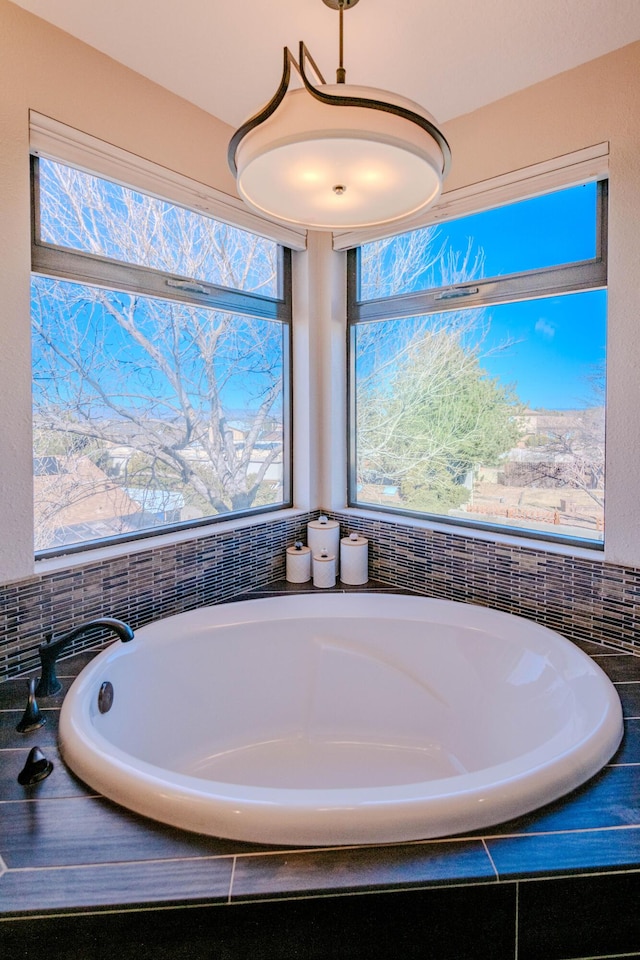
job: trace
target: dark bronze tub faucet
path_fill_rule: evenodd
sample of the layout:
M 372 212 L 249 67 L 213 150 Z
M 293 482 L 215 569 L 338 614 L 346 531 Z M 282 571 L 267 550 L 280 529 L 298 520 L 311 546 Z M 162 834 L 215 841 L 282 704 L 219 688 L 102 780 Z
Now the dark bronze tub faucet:
M 56 661 L 70 642 L 86 631 L 99 628 L 112 630 L 124 643 L 133 639 L 134 631 L 129 625 L 120 620 L 108 617 L 104 617 L 89 621 L 73 629 L 59 638 L 55 639 L 52 634 L 39 646 L 39 652 L 41 663 L 41 676 L 35 692 L 38 697 L 46 697 L 55 695 L 61 690 L 62 686 L 56 675 Z

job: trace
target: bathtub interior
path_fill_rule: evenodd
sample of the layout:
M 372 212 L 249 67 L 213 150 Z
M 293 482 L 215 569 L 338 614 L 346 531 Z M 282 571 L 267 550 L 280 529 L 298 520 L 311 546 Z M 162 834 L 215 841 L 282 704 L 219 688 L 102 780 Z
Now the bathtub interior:
M 125 754 L 167 771 L 214 782 L 273 788 L 321 788 L 380 787 L 445 779 L 490 768 L 549 747 L 559 755 L 582 737 L 594 721 L 592 705 L 597 702 L 598 670 L 587 657 L 572 658 L 568 669 L 565 651 L 538 629 L 523 643 L 528 624 L 511 617 L 485 626 L 359 614 L 355 616 L 310 616 L 214 625 L 171 617 L 162 636 L 142 631 L 133 643 L 114 647 L 101 675 L 92 681 L 93 692 L 104 678 L 114 684 L 114 709 L 100 714 L 94 696 L 87 696 L 87 708 L 94 731 Z

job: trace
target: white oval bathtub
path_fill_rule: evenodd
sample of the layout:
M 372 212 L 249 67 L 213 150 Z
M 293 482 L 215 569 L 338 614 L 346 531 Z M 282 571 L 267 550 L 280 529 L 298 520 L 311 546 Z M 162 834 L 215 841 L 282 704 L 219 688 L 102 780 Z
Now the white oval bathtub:
M 596 773 L 614 753 L 622 736 L 621 706 L 613 685 L 594 662 L 566 639 L 525 619 L 466 604 L 410 596 L 353 593 L 299 595 L 230 603 L 171 617 L 138 630 L 134 641 L 110 645 L 80 673 L 63 703 L 60 724 L 61 751 L 66 762 L 89 785 L 125 807 L 174 826 L 206 834 L 267 843 L 303 845 L 381 842 L 438 837 L 486 827 L 529 811 L 563 795 Z M 98 711 L 98 693 L 105 680 L 113 685 L 113 705 L 107 713 Z

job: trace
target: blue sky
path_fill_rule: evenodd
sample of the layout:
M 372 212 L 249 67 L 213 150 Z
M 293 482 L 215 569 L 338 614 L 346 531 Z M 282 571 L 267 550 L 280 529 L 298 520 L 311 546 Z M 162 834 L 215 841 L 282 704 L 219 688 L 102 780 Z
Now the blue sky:
M 485 261 L 484 276 L 502 275 L 595 257 L 596 248 L 596 182 L 581 186 L 565 189 L 444 223 L 441 227 L 441 238 L 448 240 L 454 249 L 466 249 L 468 238 L 484 251 Z
M 515 382 L 520 400 L 532 407 L 569 408 L 587 405 L 593 401 L 587 378 L 603 366 L 606 347 L 606 290 L 589 292 L 503 305 L 489 309 L 490 331 L 485 345 L 490 348 L 509 341 L 515 341 L 506 350 L 484 356 L 483 363 L 488 372 L 506 382 Z M 465 249 L 470 238 L 485 251 L 485 276 L 502 275 L 590 258 L 596 255 L 596 183 L 591 183 L 500 208 L 443 225 L 442 232 L 455 249 Z
M 504 350 L 484 355 L 482 363 L 487 372 L 507 383 L 514 382 L 520 400 L 531 407 L 566 409 L 588 406 L 595 402 L 589 387 L 588 378 L 602 369 L 605 353 L 606 291 L 599 290 L 550 298 L 503 305 L 489 309 L 488 315 L 491 319 L 490 331 L 485 344 L 486 349 L 510 340 L 514 342 Z
M 501 305 L 487 309 L 488 332 L 482 347 L 482 363 L 488 374 L 513 386 L 521 402 L 529 406 L 557 409 L 585 406 L 593 402 L 587 379 L 603 367 L 606 345 L 606 291 L 589 292 Z M 593 258 L 596 252 L 597 185 L 593 183 L 567 189 L 439 224 L 436 243 L 460 254 L 461 262 L 469 247 L 484 254 L 483 277 L 499 276 Z M 173 206 L 134 193 L 120 186 L 73 172 L 89 198 L 95 198 L 99 215 L 117 208 L 125 194 L 139 203 L 150 205 L 167 236 L 162 233 L 160 249 L 172 249 L 172 241 L 185 243 L 187 235 L 192 239 L 187 251 L 195 263 L 199 256 L 191 247 L 198 244 L 192 229 L 179 222 L 174 231 L 165 214 Z M 51 205 L 51 223 L 59 233 L 49 239 L 61 244 L 60 227 L 67 228 L 72 218 L 67 209 L 58 221 L 60 203 L 66 199 L 53 174 L 64 169 L 60 164 L 41 162 L 41 190 L 45 212 Z M 413 290 L 440 285 L 444 281 L 429 275 L 428 265 L 417 277 L 411 272 Z M 89 220 L 100 236 L 111 236 L 99 217 Z M 209 219 L 175 208 L 181 214 L 210 225 Z M 242 257 L 243 243 L 231 243 L 232 251 Z M 87 225 L 81 224 L 77 231 L 81 241 Z M 130 243 L 135 235 L 124 229 L 125 240 Z M 395 255 L 403 256 L 398 243 Z M 188 276 L 191 271 L 185 264 L 184 271 Z
M 549 298 L 510 303 L 486 309 L 484 316 L 489 328 L 482 346 L 482 364 L 488 373 L 513 386 L 521 402 L 533 408 L 568 409 L 591 405 L 594 401 L 588 379 L 603 369 L 606 347 L 606 290 L 596 290 Z M 439 224 L 434 243 L 458 254 L 460 270 L 470 246 L 473 260 L 480 250 L 485 258 L 480 276 L 501 276 L 594 258 L 596 253 L 597 184 L 589 183 Z M 400 293 L 432 288 L 444 282 L 436 266 L 426 265 L 424 271 L 409 272 L 410 284 L 396 291 Z M 381 263 L 372 243 L 373 257 L 363 284 L 371 283 L 369 296 L 388 296 L 392 290 L 376 286 L 376 267 Z M 401 241 L 387 250 L 380 248 L 382 257 L 406 257 L 407 253 Z
M 165 372 L 179 364 L 181 386 L 195 408 L 208 410 L 214 397 L 228 410 L 257 411 L 274 381 L 282 384 L 286 328 L 278 321 L 243 316 L 202 306 L 106 290 L 98 297 L 91 286 L 34 275 L 32 286 L 34 327 L 41 321 L 46 333 L 45 340 L 34 333 L 33 348 L 35 389 L 59 402 L 70 402 L 75 393 L 96 416 L 104 414 L 101 390 L 123 409 L 146 407 L 156 416 L 171 417 L 181 404 L 172 377 Z M 41 233 L 44 241 L 127 263 L 137 264 L 272 297 L 278 296 L 278 244 L 204 215 L 49 160 L 40 160 Z M 132 308 L 139 339 L 128 331 L 127 324 Z M 282 416 L 282 396 L 273 405 L 273 415 Z M 108 300 L 119 321 L 100 304 Z M 210 373 L 212 364 L 216 374 L 214 392 Z M 141 345 L 144 336 L 151 347 Z M 90 379 L 100 384 L 92 389 Z

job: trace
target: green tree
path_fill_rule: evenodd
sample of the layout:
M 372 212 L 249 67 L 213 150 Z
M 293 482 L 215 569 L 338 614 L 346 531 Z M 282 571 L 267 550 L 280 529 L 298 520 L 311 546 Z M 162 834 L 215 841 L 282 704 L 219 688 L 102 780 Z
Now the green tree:
M 440 514 L 463 503 L 469 496 L 468 484 L 477 465 L 492 466 L 519 441 L 521 408 L 513 388 L 489 376 L 482 363 L 489 353 L 486 342 L 491 320 L 485 309 L 473 308 L 355 325 L 356 430 L 357 436 L 356 457 L 358 482 L 397 487 L 404 508 Z M 438 227 L 429 227 L 364 245 L 361 257 L 361 292 L 364 300 L 467 283 L 484 275 L 484 253 L 470 237 L 464 250 L 453 250 L 442 238 Z M 361 500 L 377 496 L 370 486 Z M 503 350 L 511 346 L 510 340 L 493 349 Z
M 518 402 L 513 390 L 488 375 L 481 365 L 484 319 L 481 311 L 467 311 L 372 325 L 363 338 L 372 340 L 363 351 L 369 354 L 369 372 L 361 381 L 357 411 L 360 475 L 398 487 L 405 508 L 440 513 L 460 505 L 468 498 L 467 484 L 474 468 L 479 464 L 492 465 L 519 440 Z

